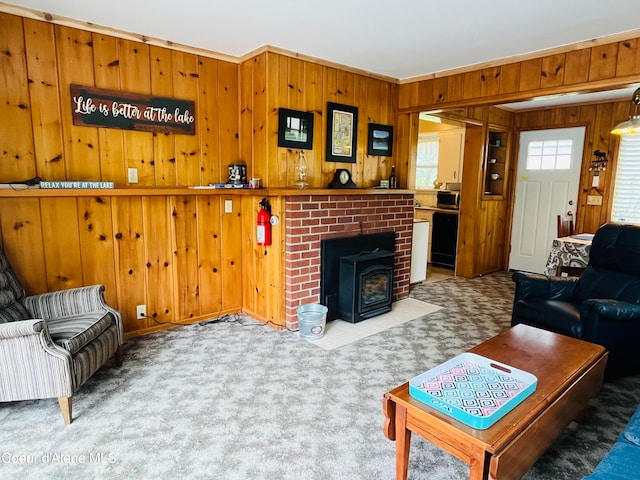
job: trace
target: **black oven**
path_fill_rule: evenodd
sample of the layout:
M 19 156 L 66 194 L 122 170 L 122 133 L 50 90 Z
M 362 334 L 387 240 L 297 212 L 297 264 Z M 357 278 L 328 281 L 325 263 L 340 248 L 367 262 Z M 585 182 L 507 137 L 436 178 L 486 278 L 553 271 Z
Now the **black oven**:
M 458 210 L 460 202 L 460 192 L 458 191 L 441 190 L 437 192 L 437 208 L 450 209 Z
M 458 214 L 457 212 L 446 213 L 442 212 L 435 212 L 432 217 L 432 229 L 431 264 L 451 269 L 455 269 L 455 263 L 457 248 Z

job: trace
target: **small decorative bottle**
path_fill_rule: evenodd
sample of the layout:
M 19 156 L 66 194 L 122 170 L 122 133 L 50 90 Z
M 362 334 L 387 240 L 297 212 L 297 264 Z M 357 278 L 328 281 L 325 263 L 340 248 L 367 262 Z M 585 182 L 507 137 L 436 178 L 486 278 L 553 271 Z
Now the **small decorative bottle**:
M 392 189 L 396 189 L 397 187 L 397 183 L 396 168 L 394 164 L 391 168 L 391 173 L 389 177 L 389 188 Z
M 294 184 L 297 189 L 306 189 L 309 185 L 307 178 L 307 167 L 303 150 L 300 150 L 299 155 L 298 162 L 296 166 L 296 170 L 297 180 Z

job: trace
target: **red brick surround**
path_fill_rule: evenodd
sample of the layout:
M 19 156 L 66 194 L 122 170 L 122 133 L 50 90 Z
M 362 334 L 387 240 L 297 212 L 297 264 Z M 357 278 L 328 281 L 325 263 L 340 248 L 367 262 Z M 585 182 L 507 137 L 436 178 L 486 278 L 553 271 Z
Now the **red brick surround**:
M 320 243 L 322 239 L 388 231 L 396 232 L 396 253 L 394 269 L 393 301 L 409 296 L 411 244 L 412 240 L 414 199 L 412 194 L 322 195 L 307 195 L 286 196 L 286 231 L 285 287 L 286 327 L 292 330 L 298 330 L 298 323 L 296 309 L 301 304 L 320 302 Z

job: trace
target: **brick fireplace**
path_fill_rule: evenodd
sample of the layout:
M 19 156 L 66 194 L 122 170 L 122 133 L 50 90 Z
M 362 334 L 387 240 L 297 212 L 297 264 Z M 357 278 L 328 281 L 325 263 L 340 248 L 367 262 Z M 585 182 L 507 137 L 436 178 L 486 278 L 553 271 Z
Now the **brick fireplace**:
M 286 224 L 285 237 L 286 247 L 285 270 L 285 292 L 286 328 L 293 330 L 298 330 L 298 323 L 296 309 L 301 304 L 320 303 L 320 249 L 322 239 L 388 231 L 394 231 L 396 235 L 396 247 L 394 265 L 393 300 L 396 301 L 409 296 L 411 243 L 412 239 L 414 198 L 412 193 L 369 193 L 365 194 L 346 194 L 316 195 L 312 194 L 287 196 L 285 206 Z

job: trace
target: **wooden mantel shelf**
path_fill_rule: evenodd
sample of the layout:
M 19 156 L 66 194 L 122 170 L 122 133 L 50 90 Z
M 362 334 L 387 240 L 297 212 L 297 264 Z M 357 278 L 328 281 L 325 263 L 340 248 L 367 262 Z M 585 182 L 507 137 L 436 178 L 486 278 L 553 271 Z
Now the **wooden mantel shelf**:
M 307 189 L 283 188 L 242 189 L 220 188 L 160 187 L 144 187 L 138 188 L 90 189 L 0 189 L 0 198 L 7 197 L 15 198 L 20 197 L 75 197 L 98 196 L 156 196 L 179 195 L 238 195 L 261 196 L 298 196 L 321 195 L 378 195 L 411 194 L 416 193 L 412 190 L 404 189 L 378 189 L 374 188 L 362 189 L 343 189 L 311 188 Z

